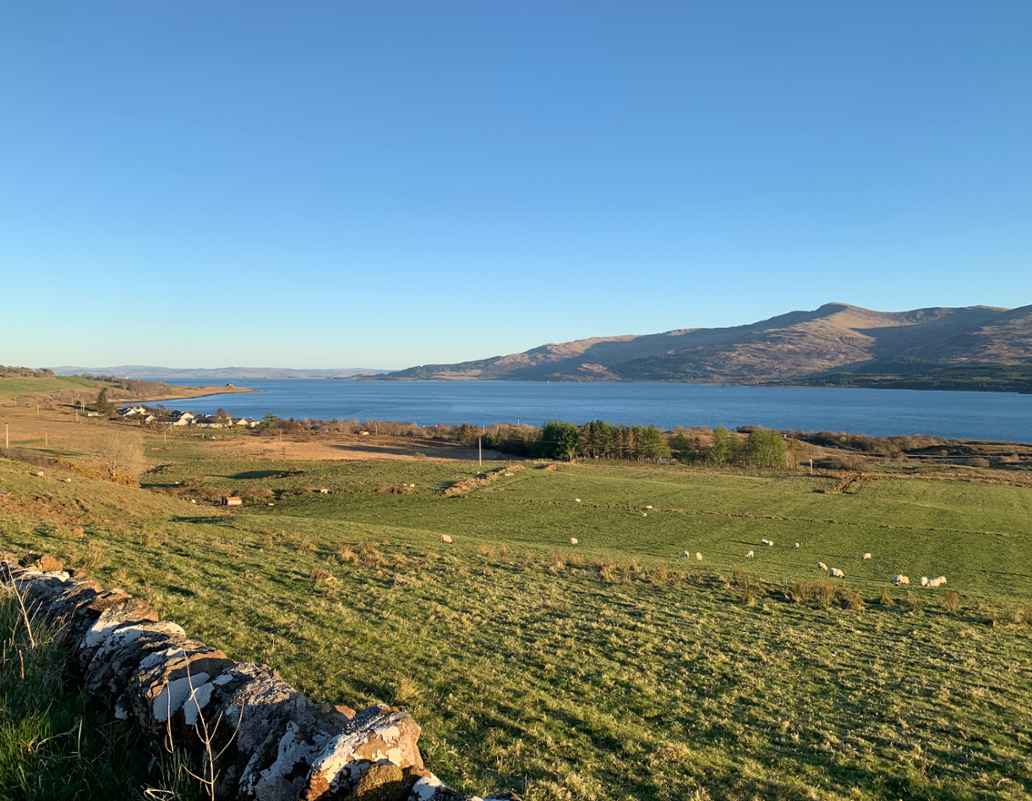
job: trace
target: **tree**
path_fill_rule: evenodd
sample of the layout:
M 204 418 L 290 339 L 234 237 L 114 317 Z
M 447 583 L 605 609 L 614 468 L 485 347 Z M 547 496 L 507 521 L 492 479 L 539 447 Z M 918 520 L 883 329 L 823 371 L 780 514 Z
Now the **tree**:
M 104 387 L 99 391 L 96 403 L 97 411 L 105 415 L 111 415 L 114 410 L 114 404 L 109 400 L 107 387 Z
M 780 433 L 769 429 L 756 428 L 749 435 L 746 447 L 746 453 L 749 464 L 756 467 L 775 469 L 784 469 L 787 461 L 787 451 L 784 439 Z
M 99 456 L 109 479 L 112 481 L 134 485 L 138 484 L 138 477 L 146 468 L 147 464 L 143 444 L 138 438 L 119 434 L 108 438 L 100 444 Z
M 732 464 L 737 458 L 739 447 L 737 435 L 723 427 L 718 427 L 713 430 L 713 443 L 710 447 L 708 457 L 711 464 L 718 465 L 725 465 Z
M 670 458 L 671 450 L 662 431 L 654 426 L 647 426 L 636 429 L 636 455 L 638 459 L 657 461 Z
M 541 440 L 542 454 L 547 457 L 561 459 L 568 461 L 574 460 L 576 456 L 580 439 L 578 428 L 574 424 L 558 421 L 549 421 L 543 426 Z

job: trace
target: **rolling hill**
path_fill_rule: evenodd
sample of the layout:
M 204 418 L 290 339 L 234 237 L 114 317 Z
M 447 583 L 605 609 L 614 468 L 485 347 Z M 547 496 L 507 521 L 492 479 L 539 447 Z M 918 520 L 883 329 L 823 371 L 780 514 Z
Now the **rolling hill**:
M 751 324 L 721 328 L 689 328 L 648 335 L 601 337 L 543 345 L 528 351 L 461 363 L 423 365 L 383 375 L 387 379 L 649 380 L 739 384 L 804 383 L 900 387 L 1032 390 L 1032 306 L 1010 309 L 992 307 L 930 308 L 899 312 L 880 312 L 840 303 L 830 303 L 812 311 L 795 311 Z

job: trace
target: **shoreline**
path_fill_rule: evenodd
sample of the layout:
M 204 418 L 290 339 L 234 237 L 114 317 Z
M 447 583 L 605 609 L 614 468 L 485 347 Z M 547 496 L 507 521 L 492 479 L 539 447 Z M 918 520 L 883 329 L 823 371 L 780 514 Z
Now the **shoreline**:
M 212 397 L 222 395 L 228 395 L 252 393 L 258 390 L 252 387 L 236 387 L 232 389 L 219 389 L 204 387 L 197 388 L 205 391 L 194 394 L 180 394 L 156 397 L 121 399 L 114 401 L 117 405 L 124 405 L 134 403 L 146 403 L 179 400 L 189 400 Z

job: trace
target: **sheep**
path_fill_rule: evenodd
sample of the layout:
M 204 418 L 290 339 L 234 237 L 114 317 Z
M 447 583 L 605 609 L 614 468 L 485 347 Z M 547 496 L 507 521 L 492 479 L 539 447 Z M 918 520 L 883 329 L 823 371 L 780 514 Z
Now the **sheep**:
M 893 575 L 891 581 L 896 586 L 910 586 L 910 580 L 908 576 L 899 574 L 900 575 Z
M 754 558 L 754 554 L 755 555 L 753 550 L 749 550 L 746 555 L 746 558 Z
M 826 572 L 830 569 L 828 567 L 824 562 L 820 561 L 816 564 L 822 571 Z
M 441 542 L 445 544 L 452 544 L 454 540 L 451 536 L 446 534 L 442 534 L 440 538 Z
M 574 500 L 576 503 L 580 503 L 583 501 L 579 498 L 575 498 Z
M 643 517 L 647 517 L 648 516 L 647 512 L 642 512 L 641 516 Z
M 801 547 L 800 543 L 795 541 L 794 546 L 797 550 L 798 549 Z
M 765 538 L 761 540 L 762 544 L 769 546 L 773 546 L 774 542 L 771 540 Z
M 832 567 L 829 572 L 832 577 L 840 578 L 844 578 L 845 576 L 844 572 L 838 568 Z
M 920 582 L 921 580 L 921 586 L 923 587 L 927 587 L 929 583 L 929 581 L 928 577 L 924 576 L 922 576 Z
M 695 557 L 697 561 L 702 561 L 703 557 L 701 553 L 702 552 L 696 552 Z
M 935 578 L 930 579 L 927 586 L 930 588 L 938 588 L 946 585 L 947 581 L 945 576 L 939 576 Z
M 684 553 L 685 558 L 689 559 L 691 558 L 691 554 L 690 551 L 686 550 L 682 553 Z
M 653 505 L 647 505 L 643 508 L 647 510 L 652 510 L 654 509 Z
M 569 541 L 571 545 L 577 545 L 579 541 L 576 537 L 570 537 Z
M 863 561 L 871 560 L 872 558 L 872 554 L 868 552 L 865 552 L 862 557 Z

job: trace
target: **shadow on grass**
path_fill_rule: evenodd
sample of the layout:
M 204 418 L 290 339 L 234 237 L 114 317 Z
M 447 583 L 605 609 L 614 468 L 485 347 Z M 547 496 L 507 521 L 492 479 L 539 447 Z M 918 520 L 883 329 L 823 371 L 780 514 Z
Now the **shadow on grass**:
M 170 518 L 170 522 L 179 523 L 218 525 L 232 527 L 233 523 L 232 518 L 222 515 L 199 515 L 195 516 L 174 516 Z
M 219 475 L 218 478 L 225 478 L 235 480 L 251 480 L 271 478 L 285 478 L 304 475 L 304 470 L 255 470 L 251 471 L 244 471 L 229 475 Z

